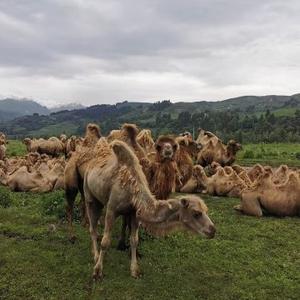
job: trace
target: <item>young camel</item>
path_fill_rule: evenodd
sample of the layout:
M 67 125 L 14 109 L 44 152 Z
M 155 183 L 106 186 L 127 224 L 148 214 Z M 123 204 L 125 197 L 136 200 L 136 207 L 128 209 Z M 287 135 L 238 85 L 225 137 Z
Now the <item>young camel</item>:
M 207 215 L 207 208 L 203 201 L 196 197 L 187 197 L 180 200 L 176 199 L 169 199 L 165 201 L 159 201 L 154 198 L 149 189 L 146 178 L 137 158 L 129 147 L 123 141 L 114 141 L 110 146 L 105 139 L 100 139 L 96 146 L 97 150 L 97 157 L 91 161 L 85 173 L 84 186 L 84 192 L 90 225 L 90 230 L 95 264 L 93 274 L 94 279 L 103 278 L 103 264 L 104 256 L 108 249 L 111 243 L 111 231 L 117 217 L 121 215 L 125 215 L 130 217 L 131 230 L 130 235 L 131 257 L 131 274 L 134 278 L 138 277 L 140 273 L 137 261 L 138 231 L 138 225 L 140 221 L 148 231 L 158 234 L 162 234 L 178 228 L 186 229 L 192 232 L 213 238 L 216 231 L 214 225 Z M 97 228 L 98 223 L 101 212 L 106 205 L 105 225 L 99 253 L 97 242 L 98 237 Z

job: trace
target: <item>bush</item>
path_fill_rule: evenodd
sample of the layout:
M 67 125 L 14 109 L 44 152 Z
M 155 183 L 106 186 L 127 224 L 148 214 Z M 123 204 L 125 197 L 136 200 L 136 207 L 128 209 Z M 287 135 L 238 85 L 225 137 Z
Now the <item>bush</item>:
M 12 202 L 11 196 L 8 190 L 4 187 L 0 187 L 0 207 L 6 208 L 11 206 Z
M 246 150 L 243 156 L 244 159 L 254 159 L 255 156 L 253 151 L 251 150 Z
M 300 160 L 300 152 L 297 152 L 295 155 L 296 158 Z

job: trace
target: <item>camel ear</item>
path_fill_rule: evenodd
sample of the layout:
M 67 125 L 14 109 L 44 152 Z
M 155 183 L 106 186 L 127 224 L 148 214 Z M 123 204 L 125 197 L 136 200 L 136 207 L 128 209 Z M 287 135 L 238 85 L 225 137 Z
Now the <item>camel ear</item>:
M 185 208 L 187 208 L 189 205 L 189 203 L 187 199 L 183 198 L 180 199 L 181 205 Z

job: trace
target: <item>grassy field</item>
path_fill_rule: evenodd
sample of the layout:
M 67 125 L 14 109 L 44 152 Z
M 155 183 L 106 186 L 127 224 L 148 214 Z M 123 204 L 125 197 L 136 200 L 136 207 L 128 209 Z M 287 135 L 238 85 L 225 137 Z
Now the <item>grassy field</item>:
M 276 143 L 271 144 L 251 144 L 243 145 L 243 150 L 238 153 L 238 157 L 236 163 L 247 166 L 252 165 L 256 163 L 260 163 L 264 165 L 278 166 L 282 164 L 286 164 L 292 167 L 300 167 L 300 144 L 292 144 L 282 143 L 280 144 Z M 20 156 L 26 154 L 26 148 L 24 144 L 20 141 L 16 140 L 10 140 L 7 149 L 7 154 L 9 157 L 18 155 Z
M 282 164 L 286 164 L 292 167 L 300 167 L 300 144 L 275 143 L 269 144 L 251 144 L 243 145 L 243 150 L 238 153 L 237 163 L 243 165 L 252 165 L 256 163 L 260 163 L 264 165 L 278 166 Z
M 63 220 L 64 212 L 64 202 L 63 191 L 43 195 L 8 192 L 5 188 L 0 188 L 0 299 L 300 299 L 300 239 L 299 232 L 300 218 L 278 218 L 268 217 L 259 219 L 240 215 L 231 208 L 240 201 L 237 199 L 204 197 L 210 210 L 210 215 L 216 225 L 218 231 L 215 239 L 211 240 L 179 233 L 163 238 L 157 239 L 141 233 L 140 251 L 142 258 L 140 262 L 143 276 L 137 280 L 130 278 L 128 253 L 116 251 L 116 241 L 119 233 L 120 223 L 115 226 L 113 245 L 105 260 L 105 277 L 103 282 L 93 282 L 91 276 L 93 264 L 90 245 L 90 238 L 87 230 L 77 223 L 76 228 L 78 239 L 74 245 L 68 242 L 66 226 Z

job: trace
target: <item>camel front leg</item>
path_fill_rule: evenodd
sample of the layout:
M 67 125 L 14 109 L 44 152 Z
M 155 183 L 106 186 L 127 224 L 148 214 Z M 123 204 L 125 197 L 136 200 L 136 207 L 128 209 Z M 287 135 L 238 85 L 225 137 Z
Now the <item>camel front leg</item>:
M 242 197 L 240 209 L 243 213 L 249 215 L 259 217 L 261 217 L 263 214 L 260 203 L 259 202 L 257 197 L 253 197 L 249 196 L 250 197 Z
M 140 274 L 140 272 L 137 260 L 137 256 L 138 236 L 138 230 L 139 224 L 136 218 L 136 216 L 134 213 L 131 217 L 131 231 L 130 236 L 131 256 L 131 266 L 130 268 L 131 272 L 131 276 L 135 278 L 138 278 Z
M 115 219 L 115 214 L 107 208 L 107 210 L 105 218 L 105 226 L 103 236 L 101 241 L 99 258 L 98 259 L 94 267 L 94 271 L 93 276 L 96 279 L 102 279 L 103 277 L 103 264 L 104 256 L 106 252 L 110 246 L 111 242 L 111 235 L 112 229 Z

